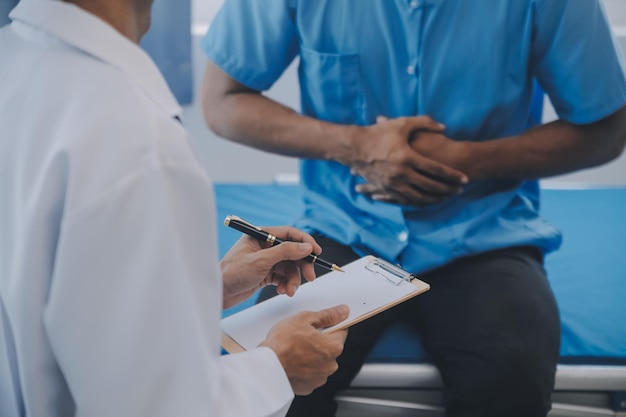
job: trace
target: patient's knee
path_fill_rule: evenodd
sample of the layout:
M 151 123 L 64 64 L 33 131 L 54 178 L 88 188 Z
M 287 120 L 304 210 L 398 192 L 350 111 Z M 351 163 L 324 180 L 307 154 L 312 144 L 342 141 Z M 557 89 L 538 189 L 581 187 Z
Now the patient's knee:
M 531 348 L 525 349 L 508 348 L 503 346 L 487 352 L 466 352 L 459 356 L 452 362 L 442 366 L 442 376 L 444 380 L 447 411 L 449 416 L 545 416 L 550 408 L 550 395 L 553 388 L 557 361 L 548 360 L 540 353 Z

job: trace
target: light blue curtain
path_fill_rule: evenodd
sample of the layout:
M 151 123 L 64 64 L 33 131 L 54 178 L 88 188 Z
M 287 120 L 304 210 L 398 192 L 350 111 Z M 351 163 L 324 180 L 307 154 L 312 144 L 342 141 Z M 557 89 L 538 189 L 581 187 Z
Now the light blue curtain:
M 151 56 L 155 61 L 164 75 L 169 85 L 181 105 L 192 103 L 193 95 L 193 86 L 191 48 L 191 0 L 155 0 L 152 9 L 152 19 L 151 28 L 142 40 L 141 45 Z

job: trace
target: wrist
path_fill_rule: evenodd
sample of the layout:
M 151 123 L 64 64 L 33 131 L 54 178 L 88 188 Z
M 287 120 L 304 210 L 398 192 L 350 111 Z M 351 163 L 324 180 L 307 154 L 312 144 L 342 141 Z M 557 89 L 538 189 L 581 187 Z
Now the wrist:
M 327 132 L 333 137 L 337 139 L 334 146 L 329 147 L 325 155 L 325 159 L 335 161 L 347 166 L 351 166 L 355 160 L 358 160 L 360 140 L 364 129 L 362 126 L 354 125 L 334 125 L 332 128 L 333 132 Z
M 484 148 L 483 143 L 466 141 L 457 142 L 457 153 L 455 168 L 464 173 L 469 179 L 469 181 L 477 181 L 487 179 L 487 175 L 484 155 L 483 154 Z

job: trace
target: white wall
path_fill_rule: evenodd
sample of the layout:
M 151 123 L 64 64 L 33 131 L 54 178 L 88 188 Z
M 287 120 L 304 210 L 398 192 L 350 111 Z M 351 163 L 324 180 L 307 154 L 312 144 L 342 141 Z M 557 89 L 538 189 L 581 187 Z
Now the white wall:
M 191 138 L 200 160 L 203 164 L 214 182 L 258 182 L 263 183 L 272 182 L 277 175 L 286 174 L 292 177 L 297 174 L 298 166 L 296 159 L 284 157 L 259 151 L 218 137 L 207 129 L 204 123 L 200 108 L 198 95 L 196 94 L 193 105 L 183 108 L 184 123 L 191 133 Z M 194 72 L 194 92 L 199 92 L 206 63 L 206 57 L 199 46 L 200 40 L 206 31 L 210 22 L 224 0 L 192 0 L 192 8 L 194 15 L 192 21 Z M 299 109 L 299 96 L 295 66 L 293 65 L 267 94 L 273 98 L 293 108 Z
M 207 129 L 203 121 L 199 105 L 199 98 L 196 93 L 194 105 L 184 107 L 184 121 L 191 134 L 191 138 L 199 158 L 214 181 L 219 182 L 271 182 L 278 176 L 286 175 L 292 177 L 297 174 L 297 160 L 259 151 L 219 138 Z M 550 186 L 575 186 L 589 183 L 615 185 L 626 185 L 626 152 L 619 159 L 601 167 L 552 178 L 544 182 Z M 199 92 L 206 58 L 199 47 L 199 42 L 223 0 L 193 0 L 193 25 L 194 91 Z M 297 85 L 296 64 L 294 63 L 272 89 L 267 94 L 273 98 L 293 108 L 299 109 L 299 95 Z M 623 52 L 626 57 L 626 0 L 604 0 L 608 15 Z M 544 115 L 545 120 L 551 120 L 556 116 L 548 101 Z

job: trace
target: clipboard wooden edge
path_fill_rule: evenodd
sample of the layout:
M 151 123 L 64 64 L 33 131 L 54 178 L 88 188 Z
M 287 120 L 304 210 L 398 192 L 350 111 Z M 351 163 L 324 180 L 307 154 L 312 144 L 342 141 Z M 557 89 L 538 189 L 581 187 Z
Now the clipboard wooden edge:
M 223 349 L 230 354 L 237 353 L 245 352 L 246 350 L 238 343 L 224 331 L 222 331 L 221 344 Z
M 357 317 L 350 321 L 345 321 L 322 331 L 330 333 L 346 329 L 352 326 L 391 308 L 429 290 L 431 285 L 414 277 L 409 284 L 416 286 L 416 290 L 386 305 L 380 307 L 358 317 Z M 238 343 L 230 336 L 226 332 L 222 331 L 221 345 L 224 350 L 230 354 L 245 352 L 247 350 Z

